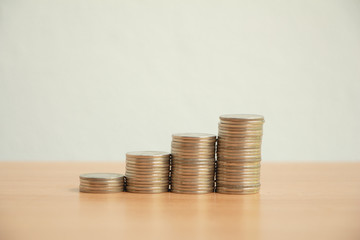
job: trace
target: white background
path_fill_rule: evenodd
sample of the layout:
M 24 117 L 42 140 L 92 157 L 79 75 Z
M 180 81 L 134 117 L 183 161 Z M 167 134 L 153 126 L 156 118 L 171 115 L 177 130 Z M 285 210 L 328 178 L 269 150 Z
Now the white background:
M 263 161 L 355 161 L 360 159 L 360 0 L 284 1 L 190 1 L 48 0 L 0 0 L 0 160 L 18 160 L 124 161 L 126 151 L 141 150 L 170 150 L 171 134 L 177 132 L 202 132 L 217 133 L 218 116 L 225 113 L 256 113 L 265 115 Z

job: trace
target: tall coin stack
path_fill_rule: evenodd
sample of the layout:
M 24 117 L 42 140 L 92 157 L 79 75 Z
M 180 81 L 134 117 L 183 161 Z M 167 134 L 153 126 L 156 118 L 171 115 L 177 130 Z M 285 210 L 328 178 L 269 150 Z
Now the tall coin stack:
M 177 193 L 209 193 L 214 191 L 215 154 L 216 135 L 203 133 L 181 133 L 172 135 L 171 183 L 171 191 Z
M 261 146 L 263 130 L 264 117 L 260 115 L 242 114 L 229 114 L 220 116 L 219 133 L 217 151 L 217 164 L 216 187 L 216 191 L 220 193 L 237 194 L 249 194 L 259 192 L 260 186 L 260 172 L 261 150 Z
M 166 152 L 156 151 L 139 151 L 135 152 L 128 152 L 126 155 L 126 189 L 128 192 L 141 193 L 155 193 L 168 192 L 169 188 L 169 177 L 170 157 L 170 153 Z
M 124 175 L 115 173 L 88 173 L 80 175 L 80 184 L 79 188 L 80 192 L 95 193 L 109 193 L 122 192 L 124 189 Z

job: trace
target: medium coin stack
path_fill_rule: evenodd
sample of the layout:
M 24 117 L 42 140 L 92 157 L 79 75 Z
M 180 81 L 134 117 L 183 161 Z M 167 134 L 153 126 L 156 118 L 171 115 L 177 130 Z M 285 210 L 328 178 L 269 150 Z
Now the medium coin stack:
M 155 193 L 168 192 L 169 188 L 169 177 L 170 157 L 170 153 L 166 152 L 156 151 L 139 151 L 135 152 L 128 152 L 126 155 L 126 189 L 128 192 L 139 193 Z
M 260 172 L 261 150 L 261 146 L 263 130 L 264 117 L 260 115 L 240 114 L 229 114 L 220 116 L 219 133 L 217 151 L 217 164 L 216 187 L 216 191 L 220 193 L 237 194 L 249 194 L 259 192 L 260 186 Z
M 215 151 L 216 135 L 203 133 L 182 133 L 178 134 L 173 134 L 172 137 L 171 181 L 171 191 L 177 193 L 209 193 L 214 191 L 215 156 Z
M 111 193 L 120 192 L 124 191 L 124 175 L 115 173 L 88 173 L 80 175 L 80 184 L 79 188 L 80 192 L 95 193 Z

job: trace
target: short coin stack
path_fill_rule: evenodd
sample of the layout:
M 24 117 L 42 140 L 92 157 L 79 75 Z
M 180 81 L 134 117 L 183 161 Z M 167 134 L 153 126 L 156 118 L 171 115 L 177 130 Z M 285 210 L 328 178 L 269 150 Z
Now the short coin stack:
M 264 117 L 260 115 L 240 114 L 229 114 L 220 116 L 219 131 L 217 154 L 217 164 L 216 187 L 216 191 L 220 193 L 237 194 L 249 194 L 259 192 L 260 186 L 260 172 L 261 150 L 261 146 L 263 130 Z
M 120 192 L 124 191 L 124 175 L 115 173 L 88 173 L 80 175 L 80 184 L 79 188 L 80 192 L 95 193 L 111 193 Z
M 171 187 L 171 191 L 177 193 L 209 193 L 214 191 L 215 154 L 216 135 L 203 133 L 182 133 L 178 134 L 173 134 L 172 139 L 172 144 Z
M 166 152 L 156 151 L 139 151 L 135 152 L 128 152 L 126 155 L 126 189 L 128 192 L 141 193 L 155 193 L 168 192 L 169 188 L 169 177 L 170 157 L 170 153 Z

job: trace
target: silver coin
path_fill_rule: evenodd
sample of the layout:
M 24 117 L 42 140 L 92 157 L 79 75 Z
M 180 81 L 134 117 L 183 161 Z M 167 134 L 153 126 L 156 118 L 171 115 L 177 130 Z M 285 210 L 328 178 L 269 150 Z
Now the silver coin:
M 227 178 L 217 178 L 216 181 L 218 186 L 225 185 L 247 185 L 260 184 L 260 179 L 258 178 L 245 179 Z
M 215 169 L 205 170 L 194 171 L 190 171 L 186 169 L 175 169 L 171 172 L 172 174 L 172 176 L 190 176 L 195 177 L 202 176 L 206 177 L 207 176 L 213 176 L 214 174 Z
M 127 172 L 126 175 L 127 179 L 130 178 L 135 178 L 152 179 L 156 179 L 154 178 L 160 179 L 164 179 L 169 176 L 169 173 L 152 173 L 154 174 L 143 173 L 145 174 L 141 173 L 142 174 L 136 173 L 136 174 L 129 172 Z
M 110 180 L 121 179 L 125 176 L 123 174 L 113 173 L 85 173 L 80 175 L 80 179 L 90 180 L 95 181 L 99 181 Z
M 90 180 L 84 179 L 80 179 L 80 182 L 86 183 L 103 184 L 114 184 L 124 182 L 124 176 L 123 178 L 108 180 L 98 180 L 88 179 Z
M 177 179 L 172 179 L 171 182 L 173 184 L 177 183 L 176 184 L 193 185 L 200 186 L 204 185 L 208 186 L 209 185 L 214 185 L 214 178 L 206 179 L 194 179 L 181 178 Z
M 240 121 L 264 121 L 264 116 L 256 114 L 224 114 L 220 116 L 220 120 Z
M 229 129 L 231 130 L 223 129 L 219 129 L 218 132 L 219 135 L 246 135 L 252 135 L 261 136 L 263 135 L 263 131 L 261 130 L 255 130 L 245 129 L 241 130 Z
M 238 189 L 238 190 L 223 188 L 216 188 L 216 192 L 218 193 L 227 194 L 236 194 L 240 195 L 247 194 L 255 194 L 259 192 L 260 188 L 248 189 Z
M 214 163 L 210 165 L 190 164 L 173 164 L 171 169 L 173 172 L 173 170 L 190 171 L 213 171 L 215 169 L 215 165 Z
M 166 189 L 164 188 L 168 189 L 169 183 L 153 184 L 145 184 L 141 183 L 137 184 L 132 183 L 134 184 L 129 184 L 126 186 L 131 188 L 131 187 L 147 189 Z
M 126 167 L 131 168 L 140 169 L 141 171 L 146 170 L 156 169 L 159 170 L 165 170 L 169 168 L 170 166 L 170 164 L 166 164 L 158 165 L 157 164 L 153 165 L 144 165 L 138 164 L 126 163 Z
M 159 175 L 127 175 L 127 182 L 130 179 L 148 181 L 152 181 L 159 180 L 164 181 L 168 179 L 170 175 L 161 175 L 163 176 Z
M 257 148 L 247 149 L 226 149 L 220 148 L 219 147 L 218 152 L 220 151 L 222 152 L 237 153 L 261 153 L 261 149 Z
M 126 164 L 138 165 L 143 166 L 151 166 L 155 165 L 160 166 L 165 166 L 170 164 L 170 159 L 168 159 L 165 161 L 148 161 L 146 162 L 142 161 L 138 161 L 130 160 L 126 159 Z
M 147 191 L 152 190 L 167 191 L 169 187 L 170 186 L 151 186 L 147 187 L 141 186 L 126 186 L 126 190 L 129 191 L 134 191 L 132 190 L 139 191 Z
M 165 171 L 150 170 L 148 171 L 139 171 L 138 169 L 136 170 L 126 169 L 126 176 L 135 175 L 136 177 L 136 175 L 140 176 L 145 175 L 157 176 L 155 175 L 162 176 L 168 175 L 169 171 L 169 169 L 168 169 Z
M 173 158 L 172 160 L 172 164 L 176 163 L 193 164 L 211 164 L 215 162 L 215 156 L 214 158 L 202 159 L 186 158 Z
M 201 168 L 210 168 L 214 166 L 215 162 L 213 159 L 212 161 L 204 162 L 186 161 L 175 161 L 172 163 L 172 167 L 176 166 L 180 167 L 196 169 Z
M 186 158 L 192 157 L 195 158 L 210 158 L 215 156 L 215 149 L 214 151 L 202 152 L 194 152 L 176 151 L 172 152 L 172 154 L 174 158 L 178 158 L 184 156 Z
M 137 181 L 167 181 L 169 179 L 170 175 L 171 174 L 166 174 L 168 175 L 162 175 L 157 176 L 151 175 L 131 175 L 127 176 L 127 182 L 132 181 L 130 180 Z
M 248 144 L 244 145 L 219 145 L 217 149 L 218 149 L 218 151 L 234 150 L 251 149 L 257 149 L 261 151 L 261 144 Z
M 212 160 L 210 161 L 204 162 L 188 161 L 174 161 L 172 164 L 172 166 L 182 166 L 190 168 L 205 167 L 210 167 L 214 166 L 215 162 L 216 161 Z
M 260 130 L 258 129 L 256 130 L 244 128 L 245 129 L 239 129 L 232 128 L 234 129 L 229 129 L 219 128 L 218 132 L 220 133 L 227 134 L 244 135 L 261 135 L 263 134 L 263 130 L 261 128 Z
M 103 194 L 116 193 L 123 192 L 124 190 L 108 191 L 101 191 L 93 190 L 79 189 L 79 192 L 84 193 L 99 194 Z
M 218 124 L 218 128 L 233 129 L 263 129 L 263 122 L 246 122 L 228 123 L 221 122 Z
M 187 191 L 183 190 L 177 190 L 173 189 L 170 191 L 174 193 L 185 194 L 204 194 L 211 193 L 214 191 L 212 190 L 208 189 L 210 190 L 197 191 L 185 190 Z
M 259 187 L 262 185 L 259 183 L 240 183 L 236 184 L 232 183 L 225 183 L 219 184 L 221 183 L 217 182 L 217 186 L 219 187 L 230 188 L 228 189 L 232 188 L 236 188 L 234 189 L 241 188 L 254 188 Z
M 214 158 L 215 156 L 215 151 L 206 153 L 204 151 L 203 153 L 199 152 L 194 153 L 188 152 L 183 152 L 185 151 L 179 152 L 181 151 L 175 152 L 176 151 L 172 152 L 172 154 L 174 157 L 175 158 L 196 158 L 194 159 L 201 158 Z
M 194 149 L 196 148 L 191 149 L 177 148 L 173 147 L 171 151 L 173 155 L 174 152 L 180 153 L 184 153 L 199 154 L 197 153 L 206 154 L 214 154 L 215 152 L 215 146 L 212 148 L 204 149 L 206 148 L 200 149 Z
M 237 168 L 225 167 L 221 166 L 217 168 L 217 173 L 220 174 L 226 175 L 231 174 L 244 174 L 242 175 L 251 174 L 260 174 L 260 168 Z
M 115 183 L 105 184 L 90 183 L 86 182 L 80 182 L 80 185 L 86 187 L 120 187 L 124 185 L 124 182 Z
M 156 178 L 152 179 L 146 178 L 130 178 L 127 182 L 126 184 L 129 185 L 146 184 L 151 185 L 158 184 L 162 184 L 169 183 L 170 179 L 168 178 Z
M 123 189 L 124 185 L 118 186 L 106 186 L 108 187 L 100 186 L 92 186 L 84 185 L 80 184 L 79 187 L 79 188 L 83 189 L 92 190 L 116 190 Z
M 261 154 L 253 155 L 232 155 L 226 154 L 228 155 L 221 154 L 219 154 L 217 155 L 218 161 L 223 161 L 221 160 L 228 161 L 232 161 L 253 160 L 260 160 L 261 158 Z
M 186 173 L 193 174 L 197 173 L 198 174 L 202 174 L 206 173 L 211 174 L 214 172 L 215 166 L 211 166 L 213 167 L 191 168 L 177 167 L 173 167 L 172 169 L 172 173 L 178 172 L 176 173 Z
M 170 157 L 162 158 L 145 158 L 135 157 L 137 158 L 131 157 L 126 157 L 126 162 L 131 162 L 142 163 L 146 164 L 147 163 L 165 163 L 169 161 L 170 159 Z
M 217 174 L 217 178 L 222 177 L 231 177 L 244 178 L 248 177 L 252 178 L 256 177 L 259 178 L 260 174 L 260 172 L 228 172 L 220 171 L 218 168 Z
M 178 182 L 172 182 L 171 184 L 171 188 L 174 189 L 187 189 L 198 190 L 205 189 L 214 188 L 215 185 L 214 182 L 182 182 L 176 181 Z
M 127 192 L 135 193 L 148 194 L 161 193 L 168 192 L 168 188 L 158 189 L 144 189 L 130 188 L 126 188 Z
M 166 157 L 170 155 L 170 153 L 169 152 L 159 151 L 132 151 L 134 152 L 130 152 L 126 153 L 126 156 L 131 156 L 148 157 Z
M 263 125 L 234 125 L 218 124 L 218 128 L 219 130 L 230 131 L 240 132 L 245 131 L 262 131 L 263 129 Z
M 108 193 L 123 192 L 124 190 L 123 188 L 119 188 L 105 189 L 88 188 L 80 186 L 79 189 L 80 192 L 97 193 Z
M 186 143 L 172 142 L 171 145 L 172 148 L 185 149 L 211 149 L 215 147 L 215 142 L 209 143 L 203 144 L 205 143 Z
M 220 134 L 219 137 L 219 142 L 226 142 L 233 143 L 250 142 L 261 142 L 262 140 L 262 136 L 247 136 L 235 137 L 227 136 Z
M 183 172 L 185 171 L 180 172 L 175 170 L 171 172 L 171 177 L 172 179 L 179 178 L 205 178 L 203 179 L 213 178 L 213 177 L 215 173 L 214 171 L 204 172 Z
M 186 181 L 189 182 L 213 182 L 214 180 L 214 176 L 210 175 L 206 176 L 183 176 L 175 175 L 177 176 L 172 176 L 170 180 L 172 182 Z
M 201 184 L 196 184 L 182 183 L 184 184 L 176 183 L 172 183 L 171 188 L 172 189 L 176 189 L 181 190 L 179 189 L 186 190 L 203 190 L 212 189 L 214 188 L 214 184 L 207 183 Z
M 173 136 L 171 137 L 176 138 L 185 139 L 189 138 L 194 139 L 192 138 L 199 139 L 197 138 L 206 139 L 216 139 L 216 135 L 215 134 L 203 133 L 176 133 L 171 135 Z
M 254 173 L 259 174 L 260 172 L 260 168 L 240 168 L 236 167 L 222 166 L 218 166 L 217 171 L 217 173 L 222 174 L 256 174 Z
M 175 181 L 184 180 L 186 179 L 190 181 L 192 180 L 201 181 L 209 181 L 214 179 L 214 175 L 191 175 L 177 174 L 173 174 L 170 181 Z
M 169 162 L 170 157 L 164 158 L 137 158 L 127 157 L 126 160 L 126 162 L 138 163 L 144 164 L 159 163 L 157 164 L 165 163 Z
M 210 184 L 204 185 L 199 185 L 195 184 L 191 185 L 183 184 L 173 184 L 172 186 L 171 184 L 171 189 L 184 190 L 206 190 L 213 189 L 214 187 L 214 185 L 208 185 Z
M 217 148 L 224 147 L 222 146 L 235 147 L 240 147 L 250 145 L 260 146 L 262 145 L 262 141 L 258 140 L 252 141 L 254 140 L 248 141 L 241 141 L 243 140 L 235 141 L 230 141 L 222 140 L 218 142 L 218 144 Z

